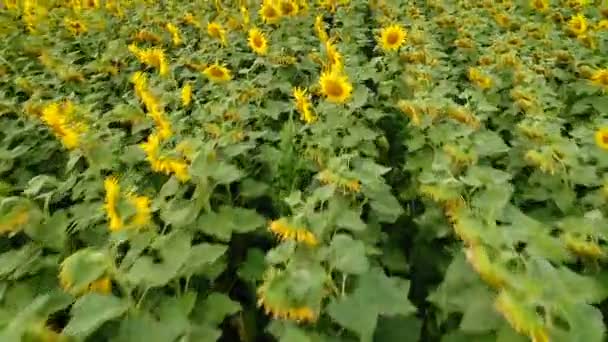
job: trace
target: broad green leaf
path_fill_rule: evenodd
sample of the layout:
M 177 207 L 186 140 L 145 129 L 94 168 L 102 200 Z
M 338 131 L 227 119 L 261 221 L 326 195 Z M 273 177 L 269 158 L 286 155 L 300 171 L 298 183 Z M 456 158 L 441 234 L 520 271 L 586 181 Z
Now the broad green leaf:
M 200 313 L 201 313 L 200 322 L 204 322 L 212 326 L 220 324 L 226 317 L 234 314 L 241 310 L 241 306 L 239 303 L 232 300 L 227 296 L 217 292 L 212 292 L 202 303 Z
M 213 236 L 222 241 L 229 241 L 233 233 L 244 233 L 252 231 L 264 225 L 266 220 L 254 210 L 235 207 L 221 206 L 218 212 L 210 212 L 201 216 L 197 222 L 197 228 L 209 235 Z
M 387 277 L 381 269 L 377 268 L 373 268 L 368 272 L 360 276 L 359 282 L 354 294 L 364 299 L 370 307 L 375 309 L 380 315 L 401 315 L 406 316 L 415 312 L 417 308 L 408 300 L 409 290 L 409 281 L 396 277 Z
M 11 273 L 15 271 L 19 267 L 39 258 L 42 254 L 42 250 L 33 244 L 28 244 L 19 249 L 13 249 L 0 255 L 0 276 L 5 277 L 9 277 Z
M 417 317 L 411 317 L 396 316 L 392 317 L 383 317 L 379 318 L 374 336 L 374 341 L 383 342 L 418 342 L 421 334 L 422 324 L 423 324 Z
M 247 255 L 245 261 L 242 263 L 237 272 L 238 276 L 242 279 L 249 282 L 254 283 L 257 281 L 262 279 L 262 276 L 265 269 L 265 255 L 263 251 L 257 248 L 248 248 Z
M 128 303 L 119 298 L 112 295 L 102 295 L 94 293 L 89 293 L 78 300 L 72 308 L 70 314 L 71 318 L 66 327 L 64 328 L 63 333 L 67 335 L 79 338 L 83 338 L 88 336 L 92 333 L 105 322 L 122 316 L 128 310 Z
M 360 341 L 365 342 L 371 342 L 377 321 L 378 312 L 369 306 L 370 303 L 366 302 L 364 298 L 355 295 L 342 298 L 333 298 L 330 302 L 326 309 L 327 313 L 336 323 L 345 328 L 356 333 L 360 337 Z
M 331 242 L 330 247 L 329 263 L 332 267 L 342 272 L 352 274 L 361 274 L 365 272 L 369 269 L 369 263 L 365 251 L 365 245 L 362 241 L 354 240 L 349 235 L 343 234 L 336 234 Z
M 142 256 L 137 259 L 127 274 L 127 278 L 131 283 L 148 287 L 155 287 L 164 285 L 177 276 L 181 266 L 187 261 L 191 251 L 191 239 L 189 235 L 180 231 L 175 231 L 167 235 L 160 237 L 150 246 L 157 251 L 161 260 L 157 262 L 150 256 Z
M 111 268 L 111 260 L 104 252 L 88 248 L 79 250 L 62 261 L 59 278 L 75 293 L 79 293 L 88 288 L 89 284 L 98 279 Z
M 176 337 L 174 332 L 172 329 L 168 329 L 160 322 L 147 313 L 132 313 L 120 321 L 120 326 L 115 341 L 118 342 L 165 342 Z
M 198 273 L 203 267 L 213 263 L 225 253 L 228 248 L 226 245 L 215 244 L 202 243 L 191 247 L 190 254 L 180 270 L 180 274 L 187 276 L 190 276 Z
M 338 227 L 356 232 L 365 230 L 367 227 L 366 225 L 360 217 L 360 213 L 354 210 L 350 209 L 342 210 L 338 213 L 336 220 L 336 224 Z

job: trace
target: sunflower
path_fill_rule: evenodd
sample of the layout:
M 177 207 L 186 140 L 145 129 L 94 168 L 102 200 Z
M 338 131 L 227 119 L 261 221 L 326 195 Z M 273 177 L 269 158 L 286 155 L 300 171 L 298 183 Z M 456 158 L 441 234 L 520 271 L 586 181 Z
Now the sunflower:
M 479 69 L 471 67 L 468 71 L 468 77 L 470 81 L 478 87 L 482 89 L 489 89 L 492 85 L 492 79 L 488 76 L 483 74 Z
M 316 121 L 316 117 L 310 108 L 311 104 L 309 98 L 308 98 L 306 89 L 298 88 L 293 88 L 293 96 L 295 100 L 296 110 L 300 113 L 301 119 L 307 123 L 312 123 Z
M 317 36 L 321 42 L 326 42 L 329 38 L 327 33 L 325 30 L 325 26 L 322 15 L 318 15 L 315 19 L 314 29 Z
M 596 27 L 597 30 L 608 30 L 608 19 L 603 19 L 599 21 Z
M 257 290 L 258 305 L 269 315 L 276 319 L 294 321 L 300 323 L 312 323 L 316 321 L 318 317 L 318 311 L 309 306 L 305 303 L 295 303 L 289 300 L 294 295 L 288 296 L 287 292 L 290 288 L 283 284 L 295 280 L 286 271 L 275 268 L 270 268 L 263 274 L 263 281 Z
M 120 185 L 118 184 L 118 180 L 114 177 L 109 177 L 104 180 L 104 188 L 106 193 L 104 207 L 110 223 L 109 227 L 111 231 L 116 231 L 122 229 L 124 225 L 122 220 L 119 215 L 117 211 L 117 206 L 119 201 L 120 195 Z
M 245 27 L 249 26 L 250 21 L 250 17 L 248 8 L 244 6 L 241 6 L 240 9 L 243 26 Z
M 608 125 L 607 127 L 603 127 L 597 130 L 595 134 L 595 139 L 597 146 L 605 150 L 608 150 Z
M 593 83 L 604 88 L 608 91 L 608 68 L 603 68 L 605 69 L 601 69 L 594 72 L 593 73 L 590 78 Z
M 330 102 L 339 103 L 345 102 L 350 98 L 353 87 L 349 82 L 348 77 L 341 72 L 337 70 L 327 70 L 322 73 L 319 82 L 320 87 L 322 92 Z
M 272 24 L 278 22 L 281 16 L 280 10 L 270 1 L 264 1 L 261 8 L 259 13 L 265 23 Z
M 330 40 L 325 41 L 325 48 L 327 56 L 328 61 L 326 70 L 332 70 L 341 71 L 343 65 L 342 60 L 342 56 L 333 43 L 332 39 L 328 39 Z
M 542 12 L 546 11 L 549 7 L 549 1 L 547 0 L 531 0 L 530 5 L 536 10 Z
M 574 34 L 578 36 L 583 34 L 587 31 L 588 25 L 587 21 L 584 15 L 583 14 L 579 14 L 571 18 L 568 24 L 569 30 Z
M 151 220 L 151 213 L 150 204 L 151 202 L 149 198 L 145 196 L 139 196 L 132 194 L 128 194 L 127 198 L 129 202 L 135 209 L 135 213 L 130 224 L 136 227 L 140 227 L 145 226 L 149 224 Z
M 265 55 L 268 49 L 268 45 L 267 40 L 263 32 L 256 28 L 249 29 L 248 39 L 248 43 L 250 47 L 253 51 L 259 55 Z
M 188 107 L 190 105 L 192 98 L 192 87 L 191 83 L 186 83 L 181 90 L 181 97 L 182 103 L 184 107 Z
M 207 31 L 209 35 L 210 36 L 218 40 L 223 44 L 221 45 L 226 45 L 226 35 L 225 31 L 219 23 L 215 22 L 209 22 L 207 26 Z
M 166 27 L 167 31 L 171 34 L 172 38 L 172 43 L 173 41 L 174 46 L 178 46 L 182 44 L 183 42 L 182 38 L 181 37 L 179 29 L 175 25 L 171 23 L 167 23 L 165 27 Z
M 380 32 L 379 40 L 381 47 L 384 51 L 391 51 L 396 50 L 404 44 L 407 34 L 405 30 L 402 26 L 394 24 L 387 27 L 382 28 Z
M 296 226 L 288 222 L 288 219 L 282 218 L 271 222 L 268 229 L 273 233 L 280 239 L 284 241 L 289 240 L 302 243 L 309 246 L 313 247 L 317 245 L 318 241 L 314 234 L 310 232 L 307 228 L 301 227 Z
M 87 32 L 87 28 L 85 24 L 82 22 L 78 20 L 71 20 L 73 19 L 66 18 L 64 24 L 65 22 L 65 27 L 69 30 L 72 35 L 76 36 L 81 34 Z
M 127 47 L 137 58 L 140 62 L 154 68 L 158 69 L 161 76 L 165 76 L 169 74 L 170 70 L 169 65 L 165 56 L 164 52 L 161 48 L 157 48 L 139 49 L 136 45 L 132 44 Z
M 155 44 L 160 44 L 163 40 L 157 35 L 152 32 L 145 30 L 140 30 L 134 35 L 133 35 L 132 39 L 138 42 L 149 42 Z
M 216 63 L 205 68 L 203 72 L 211 81 L 216 82 L 223 82 L 231 80 L 230 70 L 220 64 Z
M 286 16 L 294 16 L 298 13 L 299 9 L 297 3 L 291 0 L 284 0 L 280 2 L 279 6 L 281 14 L 281 15 Z

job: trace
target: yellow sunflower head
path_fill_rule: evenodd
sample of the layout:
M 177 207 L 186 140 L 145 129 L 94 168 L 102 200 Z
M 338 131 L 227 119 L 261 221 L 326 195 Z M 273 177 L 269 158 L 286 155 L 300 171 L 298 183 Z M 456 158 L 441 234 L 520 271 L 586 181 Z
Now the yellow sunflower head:
M 325 42 L 325 46 L 327 57 L 328 62 L 327 69 L 336 70 L 341 70 L 343 65 L 342 59 L 343 60 L 342 56 L 333 43 L 332 39 L 330 39 Z
M 299 10 L 298 5 L 295 1 L 291 0 L 284 0 L 280 2 L 279 6 L 281 14 L 281 15 L 286 16 L 296 16 Z
M 608 125 L 607 127 L 603 127 L 597 130 L 595 134 L 595 139 L 597 146 L 598 146 L 603 149 L 608 151 Z
M 394 24 L 381 29 L 379 39 L 381 47 L 384 51 L 393 51 L 398 49 L 404 44 L 407 34 L 405 30 L 402 26 Z
M 319 82 L 320 87 L 321 91 L 328 101 L 336 103 L 343 103 L 347 101 L 351 96 L 353 88 L 349 81 L 347 76 L 337 70 L 327 70 L 322 73 Z
M 87 29 L 86 25 L 82 22 L 78 20 L 72 20 L 68 18 L 68 19 L 65 20 L 65 25 L 68 30 L 74 35 L 79 35 L 87 31 Z
M 203 72 L 211 81 L 216 82 L 223 82 L 231 80 L 230 70 L 220 64 L 216 63 L 205 68 Z
M 209 22 L 207 26 L 207 31 L 209 35 L 210 36 L 222 42 L 223 43 L 225 43 L 226 39 L 225 35 L 225 31 L 219 23 L 215 22 Z
M 268 43 L 266 38 L 262 31 L 256 28 L 249 29 L 248 39 L 248 43 L 250 47 L 253 51 L 259 55 L 266 55 L 268 48 Z
M 314 26 L 317 37 L 323 42 L 326 42 L 329 38 L 327 33 L 325 30 L 325 26 L 322 15 L 318 15 L 315 19 L 315 23 Z
M 549 1 L 547 0 L 531 0 L 531 7 L 538 11 L 542 12 L 546 11 L 549 7 Z
M 603 68 L 605 69 L 601 69 L 594 71 L 590 78 L 593 83 L 608 90 L 608 68 Z
M 580 35 L 584 34 L 587 30 L 588 26 L 587 20 L 583 14 L 578 14 L 570 19 L 568 26 L 571 32 L 576 35 Z
M 264 1 L 261 8 L 259 13 L 262 18 L 264 22 L 270 24 L 278 22 L 281 16 L 281 13 L 279 9 L 272 2 L 268 1 Z

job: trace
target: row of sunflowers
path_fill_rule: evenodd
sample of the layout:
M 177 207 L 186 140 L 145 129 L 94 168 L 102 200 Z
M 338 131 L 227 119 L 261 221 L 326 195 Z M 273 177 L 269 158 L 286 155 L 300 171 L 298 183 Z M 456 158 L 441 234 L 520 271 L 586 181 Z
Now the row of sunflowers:
M 604 0 L 261 0 L 104 0 L 0 0 L 0 263 L 0 341 L 266 341 L 604 341 L 608 311 L 608 129 L 608 1 Z

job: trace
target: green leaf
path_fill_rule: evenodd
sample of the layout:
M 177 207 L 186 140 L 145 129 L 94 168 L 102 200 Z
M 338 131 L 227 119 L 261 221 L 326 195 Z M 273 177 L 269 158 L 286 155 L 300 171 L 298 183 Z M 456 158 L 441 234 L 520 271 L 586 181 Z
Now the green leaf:
M 192 201 L 180 200 L 175 199 L 170 202 L 167 206 L 162 208 L 160 213 L 162 220 L 171 225 L 175 227 L 183 227 L 188 225 L 194 222 L 197 217 L 198 212 L 197 207 L 196 201 Z
M 364 186 L 364 194 L 370 198 L 370 205 L 380 222 L 393 223 L 402 215 L 404 211 L 396 197 L 392 194 L 389 186 L 383 183 L 377 183 L 370 186 Z
M 581 303 L 573 305 L 563 305 L 559 308 L 563 311 L 563 317 L 567 320 L 569 327 L 569 331 L 559 330 L 555 331 L 556 340 L 574 342 L 598 342 L 605 341 L 605 333 L 606 328 L 603 322 L 602 314 L 600 310 L 590 305 Z
M 495 132 L 487 130 L 483 130 L 474 135 L 474 141 L 475 150 L 479 157 L 491 156 L 508 152 L 509 148 L 504 142 L 500 136 Z
M 46 222 L 39 224 L 31 224 L 26 227 L 25 232 L 34 240 L 39 242 L 44 246 L 55 251 L 59 251 L 63 250 L 65 242 L 69 223 L 67 213 L 63 211 L 56 211 Z
M 245 261 L 241 265 L 237 272 L 238 276 L 242 279 L 249 282 L 254 283 L 259 280 L 261 280 L 265 269 L 265 255 L 263 251 L 257 248 L 248 248 L 247 255 Z
M 362 341 L 371 341 L 376 325 L 377 319 L 379 315 L 393 316 L 398 315 L 407 316 L 415 312 L 416 308 L 408 301 L 409 283 L 403 279 L 387 277 L 382 270 L 378 268 L 374 268 L 360 277 L 360 279 L 354 292 L 346 297 L 338 298 L 333 299 L 327 307 L 327 311 L 331 318 L 335 320 L 338 324 L 358 334 Z
M 422 327 L 422 323 L 417 317 L 411 317 L 395 316 L 393 317 L 382 317 L 378 320 L 377 327 L 374 336 L 374 341 L 383 342 L 418 342 L 420 337 Z
M 408 300 L 409 288 L 409 281 L 401 278 L 393 277 L 387 277 L 380 268 L 375 268 L 361 276 L 355 294 L 366 299 L 364 300 L 369 303 L 370 308 L 374 308 L 379 314 L 386 315 L 401 315 L 406 316 L 416 312 L 416 307 Z
M 360 216 L 360 212 L 350 209 L 342 210 L 338 213 L 336 220 L 336 225 L 341 228 L 356 232 L 362 231 L 366 229 L 367 225 L 363 221 Z
M 365 244 L 361 241 L 352 239 L 349 235 L 343 234 L 336 234 L 332 240 L 330 247 L 329 262 L 332 267 L 342 272 L 352 274 L 361 274 L 365 272 L 369 269 L 369 263 L 365 253 Z
M 105 322 L 122 316 L 128 310 L 128 303 L 112 295 L 102 295 L 94 293 L 89 293 L 81 298 L 75 303 L 70 312 L 71 318 L 67 325 L 62 332 L 66 335 L 81 338 L 87 337 Z
M 497 312 L 490 297 L 480 297 L 479 300 L 470 302 L 466 308 L 460 324 L 460 329 L 465 332 L 476 333 L 490 332 L 496 329 L 502 325 L 503 319 Z
M 209 176 L 215 180 L 219 184 L 229 184 L 238 180 L 243 177 L 243 173 L 235 166 L 231 164 L 224 162 L 218 162 L 210 165 L 208 172 Z
M 174 340 L 176 336 L 173 329 L 168 329 L 160 322 L 155 319 L 148 313 L 142 312 L 128 315 L 125 319 L 121 320 L 119 329 L 117 335 L 113 341 L 120 342 L 164 342 Z
M 90 249 L 82 249 L 71 255 L 62 262 L 60 274 L 60 278 L 69 285 L 71 291 L 75 293 L 79 293 L 85 290 L 91 283 L 99 278 L 111 268 L 111 261 L 107 255 L 104 252 L 95 250 L 88 248 Z
M 19 267 L 28 263 L 30 263 L 34 260 L 38 259 L 42 254 L 42 250 L 38 247 L 33 244 L 29 244 L 24 246 L 19 249 L 13 249 L 0 255 L 0 277 L 8 277 L 12 273 Z
M 281 321 L 273 320 L 269 325 L 268 330 L 271 334 L 277 338 L 279 342 L 314 342 L 307 334 L 304 329 L 300 328 L 295 324 L 288 321 Z
M 266 194 L 266 193 L 269 188 L 268 184 L 254 180 L 254 179 L 247 178 L 240 183 L 239 190 L 239 195 L 245 198 L 255 198 L 260 197 Z
M 210 212 L 200 217 L 197 223 L 198 229 L 207 234 L 213 236 L 222 241 L 229 241 L 233 233 L 244 233 L 253 231 L 265 224 L 265 219 L 254 210 L 235 207 L 221 206 L 218 212 Z
M 161 259 L 160 262 L 156 262 L 151 256 L 142 256 L 137 259 L 127 274 L 127 278 L 131 283 L 148 287 L 163 286 L 178 275 L 180 268 L 189 258 L 191 251 L 191 239 L 189 235 L 182 231 L 175 231 L 167 235 L 162 236 L 155 241 L 151 247 L 157 251 Z
M 201 321 L 213 326 L 220 324 L 226 317 L 234 314 L 241 310 L 241 305 L 237 302 L 232 300 L 227 296 L 221 293 L 213 292 L 202 302 L 202 314 Z
M 365 342 L 372 341 L 372 337 L 375 329 L 378 315 L 378 312 L 370 308 L 364 298 L 357 296 L 348 296 L 343 298 L 333 298 L 326 309 L 329 316 L 341 326 L 356 333 L 360 338 L 361 341 Z
M 192 246 L 188 258 L 181 269 L 179 273 L 185 276 L 190 276 L 196 274 L 201 271 L 204 267 L 213 263 L 221 257 L 225 253 L 228 248 L 226 245 L 202 243 L 197 245 Z

